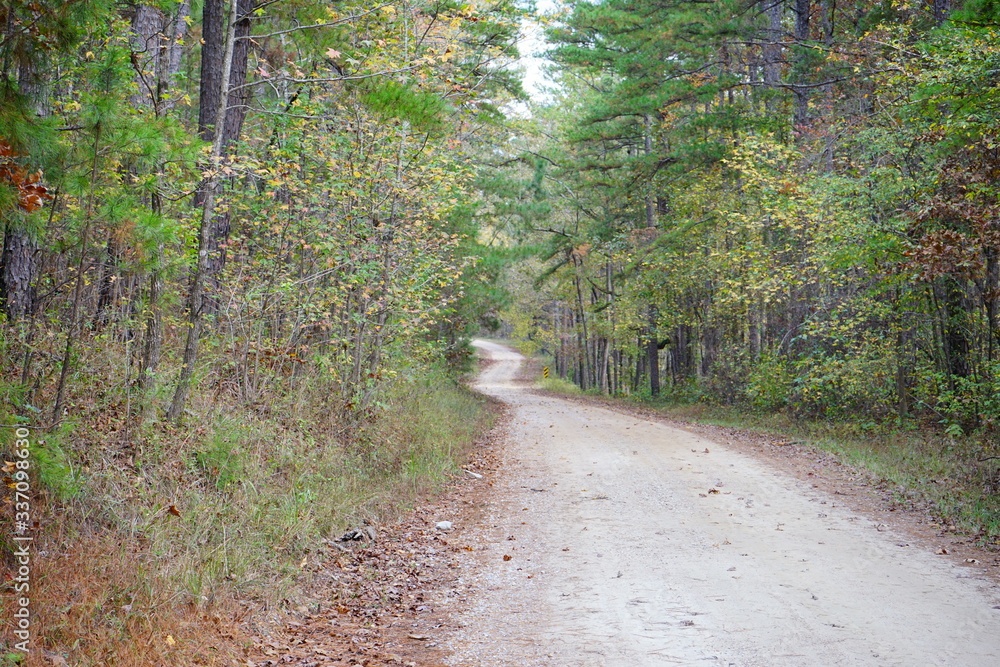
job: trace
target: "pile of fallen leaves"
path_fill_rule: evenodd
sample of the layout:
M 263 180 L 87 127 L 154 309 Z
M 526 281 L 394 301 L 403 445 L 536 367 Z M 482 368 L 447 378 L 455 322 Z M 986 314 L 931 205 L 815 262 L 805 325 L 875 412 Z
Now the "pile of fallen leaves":
M 302 573 L 294 602 L 286 600 L 281 612 L 268 622 L 249 629 L 254 647 L 246 653 L 243 664 L 249 667 L 343 665 L 442 665 L 447 654 L 442 641 L 454 628 L 452 618 L 470 595 L 458 582 L 458 553 L 472 550 L 463 537 L 463 526 L 472 524 L 499 462 L 489 442 L 483 443 L 447 492 L 413 511 L 395 524 L 360 528 L 345 534 L 348 539 L 324 541 L 302 561 Z M 441 521 L 451 521 L 454 527 L 447 531 L 436 528 Z

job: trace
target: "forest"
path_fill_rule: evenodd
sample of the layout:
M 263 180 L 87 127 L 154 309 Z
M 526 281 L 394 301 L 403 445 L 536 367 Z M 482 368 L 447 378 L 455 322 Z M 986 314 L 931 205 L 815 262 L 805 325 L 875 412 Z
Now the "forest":
M 340 1 L 274 0 L 0 0 L 0 356 L 0 448 L 9 485 L 17 485 L 16 446 L 29 431 L 34 547 L 63 555 L 37 563 L 39 637 L 78 664 L 135 664 L 201 648 L 191 621 L 209 607 L 238 618 L 241 606 L 291 588 L 307 541 L 389 511 L 443 482 L 492 419 L 490 407 L 458 381 L 471 367 L 471 336 L 500 332 L 551 362 L 555 375 L 597 395 L 725 406 L 805 420 L 848 421 L 875 432 L 919 430 L 968 447 L 962 465 L 981 490 L 980 534 L 1000 536 L 998 448 L 993 441 L 1000 430 L 1000 5 L 990 0 L 568 0 L 541 11 L 519 0 Z M 545 26 L 549 84 L 543 95 L 524 92 L 518 45 L 528 23 Z M 8 569 L 14 568 L 15 533 L 5 529 L 0 545 Z M 13 495 L 2 508 L 5 524 L 14 521 Z M 146 653 L 150 635 L 170 636 Z
M 996 95 L 997 16 L 992 2 L 918 3 L 783 2 L 644 3 L 637 0 L 574 4 L 549 33 L 558 81 L 553 103 L 539 114 L 546 135 L 560 139 L 530 154 L 536 179 L 526 180 L 519 205 L 499 212 L 512 228 L 543 230 L 549 236 L 532 281 L 556 286 L 514 325 L 553 355 L 558 372 L 584 388 L 655 396 L 662 391 L 763 410 L 789 410 L 801 415 L 882 420 L 930 419 L 957 434 L 994 427 L 998 414 L 998 281 Z

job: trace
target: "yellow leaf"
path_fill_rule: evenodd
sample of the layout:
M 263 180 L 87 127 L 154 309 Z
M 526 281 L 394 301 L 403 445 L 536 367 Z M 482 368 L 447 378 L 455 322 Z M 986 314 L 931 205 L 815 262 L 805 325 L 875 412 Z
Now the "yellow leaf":
M 173 646 L 177 643 L 176 642 L 172 636 L 168 634 L 166 637 L 165 641 L 168 646 Z

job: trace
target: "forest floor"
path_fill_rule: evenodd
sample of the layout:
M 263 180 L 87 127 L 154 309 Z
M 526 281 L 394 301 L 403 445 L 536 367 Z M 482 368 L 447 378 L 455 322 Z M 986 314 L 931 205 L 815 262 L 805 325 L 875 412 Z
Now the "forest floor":
M 490 365 L 479 387 L 505 402 L 504 417 L 482 440 L 464 474 L 443 494 L 426 502 L 395 525 L 378 527 L 375 541 L 318 544 L 301 599 L 250 630 L 256 647 L 246 655 L 244 665 L 296 665 L 711 664 L 797 664 L 807 656 L 815 664 L 905 664 L 910 656 L 929 664 L 987 664 L 1000 648 L 1000 557 L 932 519 L 926 508 L 900 502 L 896 494 L 824 452 L 755 431 L 673 422 L 653 411 L 587 397 L 567 399 L 530 390 L 520 360 Z M 451 521 L 452 530 L 437 530 L 440 521 Z
M 446 665 L 446 639 L 455 631 L 458 612 L 470 604 L 477 594 L 460 580 L 462 556 L 478 548 L 463 533 L 462 527 L 480 522 L 483 508 L 492 500 L 494 479 L 501 466 L 504 441 L 510 412 L 498 404 L 501 414 L 495 426 L 485 435 L 464 469 L 471 472 L 456 478 L 445 492 L 424 502 L 393 525 L 376 526 L 375 539 L 321 544 L 311 569 L 312 579 L 300 587 L 301 598 L 247 629 L 255 645 L 242 664 L 264 667 L 274 665 L 416 665 L 421 666 Z M 437 523 L 451 521 L 453 530 L 438 530 Z

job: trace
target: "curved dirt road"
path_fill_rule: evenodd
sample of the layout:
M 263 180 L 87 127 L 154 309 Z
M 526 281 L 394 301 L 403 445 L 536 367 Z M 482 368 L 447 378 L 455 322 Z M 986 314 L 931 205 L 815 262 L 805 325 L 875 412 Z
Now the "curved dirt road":
M 483 373 L 478 388 L 513 407 L 507 452 L 511 460 L 495 486 L 495 501 L 487 509 L 481 526 L 463 531 L 477 550 L 467 556 L 467 583 L 479 589 L 476 603 L 460 620 L 464 626 L 451 642 L 453 665 L 982 665 L 1000 665 L 1000 591 L 927 551 L 901 547 L 906 538 L 874 526 L 808 486 L 701 437 L 605 409 L 534 395 L 512 382 L 523 359 L 505 347 L 479 341 L 480 352 L 497 361 Z

